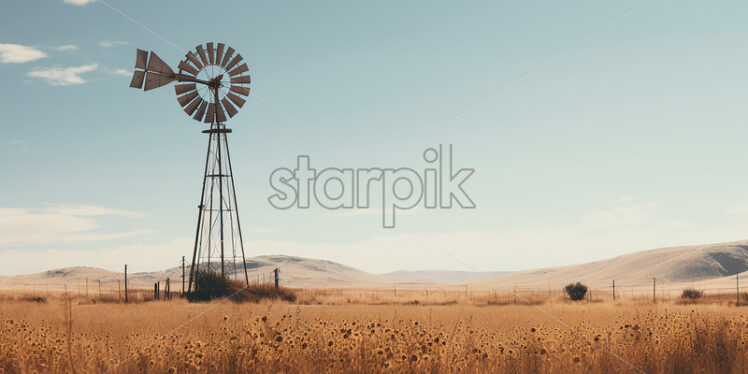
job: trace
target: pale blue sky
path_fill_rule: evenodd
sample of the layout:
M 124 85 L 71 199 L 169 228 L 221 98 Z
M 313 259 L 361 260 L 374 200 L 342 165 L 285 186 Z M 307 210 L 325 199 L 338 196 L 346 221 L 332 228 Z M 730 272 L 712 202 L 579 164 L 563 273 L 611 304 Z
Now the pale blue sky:
M 253 79 L 250 101 L 229 124 L 235 131 L 229 136 L 248 255 L 280 253 L 330 259 L 375 273 L 403 269 L 514 270 L 589 261 L 659 246 L 738 240 L 748 238 L 747 127 L 748 31 L 746 2 L 651 1 L 628 14 L 641 1 L 513 2 L 362 2 L 138 1 L 106 0 L 110 4 L 185 50 L 208 41 L 223 41 L 238 50 L 248 62 Z M 136 48 L 153 50 L 174 67 L 185 53 L 97 1 L 78 6 L 50 0 L 4 2 L 0 7 L 0 61 L 2 125 L 0 148 L 0 255 L 21 262 L 1 261 L 0 274 L 13 274 L 75 264 L 117 269 L 126 261 L 137 271 L 175 265 L 181 255 L 190 255 L 206 142 L 201 125 L 184 115 L 170 86 L 146 93 L 128 88 Z M 297 154 L 310 155 L 313 167 L 426 167 L 420 156 L 425 148 L 453 143 L 456 166 L 477 169 L 465 186 L 478 207 L 474 210 L 417 211 L 398 215 L 396 229 L 382 229 L 380 215 L 309 209 L 274 210 L 268 203 L 270 173 L 277 167 L 294 167 Z M 444 253 L 460 257 L 469 269 Z

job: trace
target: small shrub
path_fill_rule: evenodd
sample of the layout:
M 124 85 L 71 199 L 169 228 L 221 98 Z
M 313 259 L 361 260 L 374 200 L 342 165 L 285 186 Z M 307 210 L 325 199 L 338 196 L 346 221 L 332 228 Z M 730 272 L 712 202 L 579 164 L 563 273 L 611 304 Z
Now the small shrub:
M 258 302 L 262 299 L 280 299 L 286 301 L 292 302 L 296 300 L 296 296 L 291 289 L 283 287 L 276 288 L 271 284 L 252 284 L 248 287 L 245 287 L 245 283 L 222 276 L 212 271 L 200 271 L 196 276 L 194 285 L 194 289 L 187 297 L 189 301 L 207 301 L 218 298 L 226 297 L 230 296 L 232 301 L 239 302 Z
M 46 303 L 47 301 L 48 300 L 44 297 L 30 296 L 26 296 L 21 299 L 26 302 Z
M 565 286 L 564 291 L 570 298 L 572 300 L 576 301 L 584 299 L 588 289 L 588 287 L 580 282 L 572 283 Z
M 218 298 L 229 296 L 242 289 L 244 285 L 241 283 L 222 276 L 212 271 L 200 271 L 195 274 L 195 281 L 193 284 L 193 290 L 188 296 L 188 300 L 193 301 L 206 301 Z
M 695 300 L 701 298 L 703 295 L 703 291 L 691 288 L 687 288 L 689 289 L 685 289 L 682 291 L 681 298 L 684 299 Z

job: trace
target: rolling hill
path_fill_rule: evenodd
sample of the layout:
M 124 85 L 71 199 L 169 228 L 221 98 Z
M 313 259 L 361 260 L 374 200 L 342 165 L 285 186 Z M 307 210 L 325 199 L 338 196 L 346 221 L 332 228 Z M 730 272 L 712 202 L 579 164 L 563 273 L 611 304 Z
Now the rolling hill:
M 374 287 L 400 283 L 398 279 L 385 277 L 369 273 L 331 261 L 280 255 L 260 256 L 247 259 L 248 276 L 250 281 L 271 282 L 271 271 L 276 267 L 280 268 L 281 285 L 292 287 Z M 117 286 L 117 282 L 123 280 L 123 273 L 88 267 L 68 267 L 32 274 L 7 277 L 0 277 L 0 288 L 39 288 L 50 287 L 55 290 L 66 286 L 79 290 L 88 281 L 90 290 L 97 290 L 99 280 L 108 289 Z M 172 290 L 181 289 L 182 268 L 176 267 L 161 271 L 132 273 L 128 275 L 129 284 L 134 288 L 152 288 L 154 283 L 158 281 L 164 282 L 168 277 L 172 283 Z M 231 264 L 227 264 L 227 271 L 230 276 L 240 280 L 244 278 L 243 271 L 235 272 Z M 218 268 L 219 264 L 212 264 L 213 268 Z M 241 265 L 237 263 L 237 269 L 242 270 Z
M 748 272 L 748 240 L 728 243 L 662 248 L 628 254 L 608 259 L 582 264 L 505 273 L 495 272 L 483 273 L 452 271 L 399 271 L 377 275 L 331 261 L 279 255 L 253 257 L 247 260 L 248 273 L 250 281 L 271 281 L 270 272 L 276 267 L 280 268 L 281 285 L 293 287 L 324 288 L 329 287 L 377 287 L 438 285 L 442 286 L 468 283 L 470 287 L 478 288 L 515 287 L 546 289 L 550 286 L 559 287 L 573 281 L 581 281 L 592 287 L 608 287 L 614 278 L 619 286 L 649 285 L 656 276 L 658 284 L 687 285 L 710 287 L 733 287 L 736 273 Z M 80 291 L 88 281 L 89 290 L 97 291 L 100 281 L 104 290 L 116 290 L 123 273 L 88 267 L 68 267 L 39 273 L 0 278 L 0 288 L 7 289 L 25 288 L 59 290 L 65 287 Z M 170 278 L 173 290 L 181 289 L 181 269 L 177 267 L 161 271 L 129 274 L 130 285 L 134 288 L 151 288 L 155 282 Z M 229 265 L 227 271 L 239 279 L 243 279 L 243 272 L 235 273 Z
M 539 288 L 562 285 L 574 281 L 580 281 L 592 287 L 607 287 L 615 278 L 617 285 L 628 285 L 651 284 L 654 276 L 659 284 L 695 284 L 708 281 L 712 284 L 721 284 L 726 282 L 718 279 L 731 278 L 734 285 L 734 274 L 748 271 L 748 241 L 740 241 L 726 243 L 662 248 L 628 254 L 604 260 L 575 265 L 530 270 L 510 273 L 472 282 L 471 285 L 491 287 L 497 285 L 512 286 L 516 284 L 524 287 Z

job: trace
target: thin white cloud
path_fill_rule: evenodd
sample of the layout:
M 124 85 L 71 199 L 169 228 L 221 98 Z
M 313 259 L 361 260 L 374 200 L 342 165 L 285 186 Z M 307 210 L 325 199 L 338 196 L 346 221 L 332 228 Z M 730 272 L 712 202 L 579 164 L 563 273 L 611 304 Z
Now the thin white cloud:
M 87 83 L 80 75 L 83 73 L 94 71 L 98 68 L 98 64 L 94 63 L 94 64 L 65 68 L 50 68 L 33 70 L 26 75 L 31 77 L 44 79 L 49 84 L 57 86 L 63 86 Z
M 274 229 L 263 227 L 250 227 L 249 230 L 256 233 L 267 234 L 272 233 L 276 233 L 279 231 Z
M 748 204 L 733 204 L 729 206 L 725 209 L 726 213 L 742 215 L 744 215 L 748 214 Z
M 130 43 L 126 41 L 101 41 L 97 43 L 100 47 L 108 48 L 118 46 L 129 45 Z
M 284 254 L 326 259 L 376 273 L 396 270 L 400 268 L 474 270 L 488 271 L 501 270 L 516 270 L 572 264 L 598 260 L 636 251 L 671 246 L 724 242 L 745 239 L 748 231 L 748 219 L 737 220 L 728 225 L 707 225 L 677 217 L 665 217 L 651 201 L 622 206 L 618 205 L 570 218 L 564 222 L 465 230 L 399 234 L 395 232 L 370 237 L 360 241 L 297 242 L 278 240 L 258 240 L 245 242 L 245 253 L 260 254 Z M 460 259 L 464 264 L 451 258 L 448 253 Z
M 29 151 L 29 142 L 24 140 L 11 140 L 7 141 L 7 143 L 11 147 L 23 152 Z
M 128 269 L 132 272 L 155 271 L 170 268 L 177 266 L 182 256 L 191 254 L 193 238 L 187 237 L 153 244 L 141 244 L 123 245 L 93 249 L 66 250 L 50 249 L 38 250 L 0 249 L 0 255 L 3 259 L 0 263 L 0 275 L 19 275 L 45 271 L 57 268 L 77 266 L 89 266 L 98 267 L 114 271 L 122 271 L 123 264 L 128 264 Z
M 82 6 L 91 3 L 98 1 L 96 0 L 64 0 L 62 1 L 66 4 L 78 6 Z
M 369 215 L 382 215 L 382 209 L 370 208 L 359 208 L 357 209 L 343 209 L 337 210 L 332 213 L 332 216 L 337 217 L 351 217 Z
M 63 45 L 61 46 L 56 48 L 56 50 L 61 51 L 75 51 L 79 49 L 78 46 L 70 44 L 71 45 Z
M 141 230 L 116 233 L 97 233 L 91 231 L 100 228 L 100 223 L 93 217 L 110 216 L 139 217 L 146 216 L 142 213 L 115 209 L 98 206 L 72 205 L 59 205 L 39 209 L 25 208 L 0 208 L 0 246 L 17 246 L 62 243 L 98 241 L 147 234 L 153 231 Z
M 91 205 L 64 204 L 62 205 L 57 205 L 42 209 L 41 211 L 45 213 L 52 213 L 76 216 L 103 216 L 108 215 L 130 217 L 136 218 L 141 217 L 146 217 L 147 215 L 141 212 L 130 211 L 117 209 L 114 209 L 101 206 Z
M 372 236 L 359 241 L 298 242 L 273 240 L 258 240 L 245 242 L 245 251 L 248 257 L 263 254 L 283 254 L 326 259 L 376 273 L 392 271 L 398 268 L 476 270 L 518 270 L 593 261 L 635 251 L 675 245 L 713 243 L 743 239 L 748 231 L 748 220 L 740 220 L 726 226 L 708 226 L 696 222 L 680 221 L 659 217 L 656 203 L 643 202 L 625 207 L 615 206 L 575 217 L 570 217 L 567 222 L 484 229 L 413 233 L 406 234 L 390 233 Z M 188 237 L 161 242 L 68 250 L 24 250 L 0 247 L 0 275 L 37 272 L 65 266 L 93 266 L 117 271 L 126 262 L 133 271 L 159 270 L 175 266 L 182 255 L 190 255 L 194 238 Z M 63 236 L 85 235 L 98 224 L 89 217 L 67 216 L 63 219 L 49 213 L 42 216 L 26 217 L 33 212 L 21 208 L 10 217 L 11 227 L 4 226 L 9 220 L 0 209 L 0 240 L 7 240 L 8 232 L 12 237 L 29 237 L 29 225 L 55 239 Z M 103 212 L 107 209 L 91 208 L 79 210 L 84 214 Z
M 352 208 L 350 209 L 340 209 L 334 210 L 332 216 L 337 217 L 353 217 L 360 216 L 377 215 L 382 216 L 383 212 L 382 208 Z M 397 209 L 396 216 L 413 214 L 422 211 L 425 209 L 418 207 L 407 209 Z
M 582 219 L 582 223 L 586 226 L 591 228 L 604 227 L 628 228 L 632 226 L 639 226 L 655 222 L 654 211 L 656 204 L 652 202 L 645 202 L 636 204 L 621 206 L 617 206 L 608 209 L 596 211 L 589 214 Z
M 5 63 L 23 63 L 32 61 L 47 57 L 48 55 L 44 52 L 38 49 L 32 47 L 15 44 L 6 44 L 0 43 L 0 62 Z
M 132 75 L 132 72 L 122 69 L 117 69 L 112 72 L 115 75 L 126 76 L 128 77 Z
M 73 242 L 98 241 L 109 240 L 143 235 L 156 233 L 156 230 L 136 230 L 132 231 L 118 233 L 104 234 L 91 233 L 71 234 L 66 237 L 67 240 Z

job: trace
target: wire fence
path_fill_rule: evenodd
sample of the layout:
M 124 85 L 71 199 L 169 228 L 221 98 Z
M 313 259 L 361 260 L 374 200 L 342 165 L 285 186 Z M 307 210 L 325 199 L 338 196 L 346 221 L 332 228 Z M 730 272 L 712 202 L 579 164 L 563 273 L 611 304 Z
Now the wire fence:
M 411 284 L 406 286 L 398 285 L 367 288 L 344 287 L 332 288 L 294 288 L 301 302 L 309 304 L 318 303 L 354 303 L 375 304 L 379 303 L 428 304 L 470 303 L 477 304 L 510 304 L 537 303 L 568 298 L 561 285 L 533 286 L 524 286 L 479 287 L 468 284 L 422 285 Z M 147 273 L 128 274 L 128 284 L 126 297 L 124 273 L 121 279 L 78 279 L 68 282 L 40 283 L 13 283 L 13 287 L 0 290 L 1 298 L 46 298 L 62 293 L 83 299 L 113 301 L 144 301 L 170 298 L 181 295 L 188 290 L 189 266 L 185 264 L 185 276 L 159 278 Z M 609 286 L 588 287 L 584 300 L 593 302 L 630 300 L 654 302 L 688 300 L 682 293 L 687 289 L 699 290 L 698 299 L 707 302 L 748 304 L 748 285 L 741 288 L 738 276 L 733 287 L 702 287 L 680 283 L 674 284 L 655 280 L 651 283 L 623 284 L 611 282 Z M 250 285 L 281 284 L 280 268 L 270 270 L 252 271 L 248 278 Z M 244 282 L 244 273 L 236 278 Z
M 329 302 L 334 303 L 367 304 L 388 303 L 445 305 L 459 303 L 497 305 L 513 304 L 542 303 L 557 300 L 569 300 L 568 296 L 561 287 L 552 287 L 544 289 L 539 287 L 479 288 L 464 287 L 460 290 L 452 285 L 447 288 L 435 286 L 416 288 L 410 286 L 403 288 L 394 287 L 386 288 L 306 288 L 296 290 L 300 300 L 323 303 Z M 615 298 L 611 287 L 588 288 L 583 301 L 591 302 L 619 302 L 632 301 L 653 303 L 685 300 L 682 296 L 683 290 L 691 287 L 657 287 L 653 293 L 652 286 L 635 285 L 621 286 L 616 285 Z M 700 300 L 711 302 L 740 302 L 748 305 L 748 294 L 733 287 L 698 288 L 702 293 Z
M 163 299 L 170 299 L 176 296 L 184 295 L 189 289 L 190 265 L 184 262 L 184 271 L 174 277 L 155 276 L 151 273 L 122 273 L 120 279 L 114 279 L 110 276 L 99 279 L 93 277 L 72 279 L 68 281 L 58 282 L 13 282 L 11 287 L 0 288 L 0 299 L 19 299 L 40 300 L 62 294 L 81 299 L 109 301 L 132 301 L 136 302 Z M 228 277 L 243 283 L 248 280 L 249 285 L 280 285 L 280 268 L 275 268 L 271 270 L 254 271 L 245 278 L 244 271 L 228 273 Z

